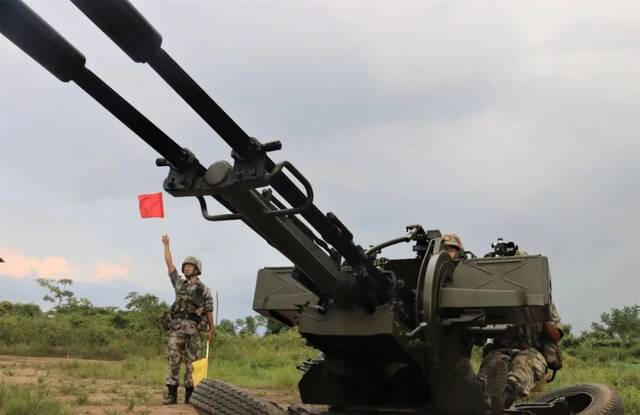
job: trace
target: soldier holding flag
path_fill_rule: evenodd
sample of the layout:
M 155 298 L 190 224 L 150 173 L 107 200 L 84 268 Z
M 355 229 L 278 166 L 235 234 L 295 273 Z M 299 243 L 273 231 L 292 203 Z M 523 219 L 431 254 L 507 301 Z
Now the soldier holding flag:
M 179 381 L 180 360 L 184 360 L 185 366 L 184 382 L 185 390 L 185 403 L 188 404 L 194 389 L 193 370 L 193 362 L 197 360 L 200 349 L 200 329 L 208 328 L 208 343 L 215 337 L 215 326 L 213 318 L 213 301 L 210 290 L 199 278 L 202 272 L 202 263 L 197 257 L 189 256 L 183 262 L 181 268 L 184 278 L 180 276 L 174 264 L 170 250 L 170 239 L 163 228 L 162 242 L 164 246 L 164 255 L 170 280 L 174 288 L 176 298 L 168 315 L 162 318 L 169 333 L 167 349 L 167 356 L 169 368 L 166 383 L 168 391 L 164 404 L 176 404 Z M 164 227 L 164 209 L 162 197 L 162 193 L 154 193 L 138 195 L 140 214 L 142 218 L 162 218 Z
M 212 341 L 215 335 L 215 327 L 213 317 L 213 301 L 210 290 L 199 278 L 202 271 L 202 265 L 200 260 L 192 256 L 187 257 L 183 262 L 181 268 L 184 278 L 180 276 L 173 262 L 171 253 L 169 236 L 165 234 L 162 238 L 165 259 L 168 270 L 170 280 L 175 290 L 176 299 L 171 308 L 170 319 L 168 323 L 169 335 L 167 350 L 167 356 L 169 367 L 166 383 L 168 391 L 167 399 L 162 403 L 167 404 L 177 404 L 177 392 L 179 381 L 180 358 L 185 362 L 184 384 L 185 388 L 185 403 L 189 403 L 190 398 L 194 389 L 193 372 L 193 362 L 198 359 L 200 348 L 200 338 L 199 329 L 203 327 L 208 323 L 208 341 Z M 204 319 L 206 314 L 206 324 Z

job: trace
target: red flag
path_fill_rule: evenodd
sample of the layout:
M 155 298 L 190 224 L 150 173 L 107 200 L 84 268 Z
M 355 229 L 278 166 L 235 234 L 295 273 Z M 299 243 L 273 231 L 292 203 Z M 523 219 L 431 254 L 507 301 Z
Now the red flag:
M 157 217 L 164 218 L 164 211 L 163 204 L 162 193 L 154 193 L 152 194 L 144 194 L 138 195 L 139 205 L 140 214 L 142 218 L 148 218 Z

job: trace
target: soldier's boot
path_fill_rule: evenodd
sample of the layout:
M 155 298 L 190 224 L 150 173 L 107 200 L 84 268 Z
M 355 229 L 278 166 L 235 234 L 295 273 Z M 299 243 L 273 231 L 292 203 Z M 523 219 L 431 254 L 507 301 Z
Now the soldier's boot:
M 480 374 L 476 375 L 471 364 L 470 360 L 467 358 L 462 358 L 457 362 L 455 370 L 457 371 L 457 373 L 467 380 L 475 389 L 482 392 L 485 388 L 486 380 L 484 376 Z
M 189 405 L 191 396 L 194 390 L 194 388 L 192 387 L 185 387 L 185 396 L 184 403 Z
M 502 414 L 505 407 L 505 390 L 507 383 L 508 365 L 506 361 L 502 359 L 495 359 L 487 364 L 483 369 L 483 374 L 486 378 L 485 396 L 489 407 L 490 414 Z
M 167 395 L 164 401 L 163 400 L 163 405 L 168 405 L 177 404 L 177 395 L 178 385 L 167 385 L 167 389 L 168 389 Z
M 518 395 L 517 390 L 518 392 L 518 387 L 516 383 L 512 378 L 508 378 L 507 382 L 505 386 L 504 395 L 504 408 L 506 409 L 510 408 L 517 399 Z

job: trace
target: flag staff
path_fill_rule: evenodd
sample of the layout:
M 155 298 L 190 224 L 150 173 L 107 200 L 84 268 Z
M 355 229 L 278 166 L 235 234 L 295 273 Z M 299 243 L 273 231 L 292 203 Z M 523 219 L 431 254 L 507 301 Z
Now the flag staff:
M 218 319 L 220 312 L 220 305 L 219 300 L 218 291 L 216 291 L 215 296 L 216 297 L 215 302 L 216 309 L 215 312 L 215 325 L 218 326 Z

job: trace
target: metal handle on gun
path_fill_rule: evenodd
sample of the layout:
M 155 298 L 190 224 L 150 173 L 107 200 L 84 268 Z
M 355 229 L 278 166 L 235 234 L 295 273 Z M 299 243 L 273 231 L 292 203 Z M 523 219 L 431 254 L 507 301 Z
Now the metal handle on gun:
M 311 185 L 301 172 L 298 170 L 288 161 L 284 161 L 277 164 L 274 168 L 271 173 L 267 174 L 262 181 L 270 184 L 277 176 L 281 174 L 284 168 L 288 169 L 291 174 L 302 184 L 306 192 L 306 197 L 304 202 L 299 206 L 287 209 L 276 209 L 264 212 L 264 216 L 277 216 L 275 217 L 295 215 L 301 213 L 313 205 L 314 193 Z M 209 221 L 222 221 L 243 219 L 242 215 L 237 213 L 229 214 L 221 214 L 213 215 L 209 214 L 206 202 L 203 196 L 196 196 L 200 205 L 202 216 Z

